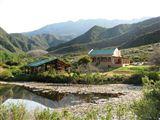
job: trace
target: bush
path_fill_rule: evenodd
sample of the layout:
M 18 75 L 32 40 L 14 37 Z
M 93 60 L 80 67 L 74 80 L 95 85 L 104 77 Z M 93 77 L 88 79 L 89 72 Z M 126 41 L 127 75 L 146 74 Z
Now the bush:
M 1 104 L 0 109 L 0 120 L 26 120 L 27 118 L 27 112 L 24 106 L 22 105 L 16 105 L 2 106 Z
M 160 81 L 158 81 L 154 82 L 153 80 L 149 80 L 148 76 L 147 78 L 146 76 L 144 79 L 143 77 L 144 89 L 144 98 L 140 99 L 142 100 L 137 101 L 133 104 L 133 108 L 134 112 L 137 116 L 138 120 L 158 120 L 160 117 L 160 110 L 159 106 L 160 102 Z
M 62 118 L 62 117 L 59 113 L 55 112 L 51 112 L 49 109 L 45 109 L 45 110 L 38 112 L 40 111 L 35 111 L 34 117 L 35 115 L 35 120 L 61 120 Z
M 159 115 L 160 111 L 158 110 L 159 104 L 156 102 L 150 99 L 144 99 L 140 100 L 134 103 L 133 107 L 132 105 L 134 113 L 137 115 L 138 120 L 158 120 L 160 116 Z
M 150 77 L 148 78 L 155 81 L 160 80 L 160 77 L 158 73 L 156 72 L 149 72 L 147 76 Z
M 22 74 L 22 71 L 20 69 L 16 68 L 14 69 L 11 70 L 11 71 L 13 75 L 14 76 L 18 76 Z
M 145 75 L 140 73 L 138 74 L 134 74 L 129 78 L 127 79 L 129 80 L 124 81 L 124 83 L 129 84 L 141 85 L 142 83 L 142 79 L 144 76 Z
M 0 77 L 2 80 L 6 80 L 14 76 L 12 74 L 9 70 L 6 70 L 0 73 Z
M 6 62 L 5 63 L 5 64 L 11 66 L 16 66 L 20 64 L 17 62 L 12 61 L 8 61 Z

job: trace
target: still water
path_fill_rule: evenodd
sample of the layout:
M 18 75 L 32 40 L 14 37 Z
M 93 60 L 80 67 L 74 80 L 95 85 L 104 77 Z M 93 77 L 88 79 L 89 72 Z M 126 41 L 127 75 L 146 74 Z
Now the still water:
M 76 94 L 66 93 L 62 93 L 54 92 L 56 93 L 51 95 L 53 96 L 46 97 L 35 94 L 34 93 L 27 90 L 21 87 L 13 85 L 0 85 L 0 97 L 1 103 L 9 102 L 13 102 L 13 103 L 17 102 L 17 100 L 21 101 L 22 100 L 26 100 L 25 102 L 30 105 L 40 104 L 46 107 L 53 108 L 57 108 L 71 106 L 84 103 L 94 103 L 94 101 L 101 99 L 108 99 L 110 96 L 106 94 L 91 94 L 93 93 L 87 94 Z

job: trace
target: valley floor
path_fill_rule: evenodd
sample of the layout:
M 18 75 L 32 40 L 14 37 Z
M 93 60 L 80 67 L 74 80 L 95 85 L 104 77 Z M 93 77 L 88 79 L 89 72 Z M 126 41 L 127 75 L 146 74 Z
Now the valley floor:
M 84 85 L 76 84 L 78 85 L 72 84 L 60 84 L 46 83 L 28 82 L 0 82 L 0 84 L 11 84 L 21 86 L 37 94 L 48 97 L 52 95 L 52 92 L 67 93 L 88 94 L 86 93 L 102 93 L 113 94 L 111 95 L 113 96 L 108 99 L 102 99 L 95 101 L 92 103 L 85 103 L 77 105 L 65 107 L 69 110 L 77 115 L 82 114 L 87 111 L 93 109 L 93 107 L 97 108 L 101 108 L 105 106 L 107 102 L 108 103 L 114 104 L 123 103 L 132 103 L 132 101 L 139 99 L 143 96 L 142 91 L 142 86 L 137 86 L 125 84 L 117 84 L 99 85 Z M 60 111 L 64 109 L 65 108 L 57 108 L 58 111 Z

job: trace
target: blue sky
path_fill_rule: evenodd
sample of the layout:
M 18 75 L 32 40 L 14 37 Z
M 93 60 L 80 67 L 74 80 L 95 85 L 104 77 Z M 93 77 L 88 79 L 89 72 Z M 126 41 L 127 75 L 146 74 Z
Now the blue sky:
M 13 32 L 21 32 L 30 31 L 41 27 L 48 24 L 54 23 L 71 20 L 74 21 L 81 19 L 94 19 L 98 18 L 113 19 L 130 19 L 146 17 L 152 17 L 159 16 L 160 6 L 159 8 L 160 2 L 160 0 L 0 0 L 0 16 L 1 14 L 0 22 L 0 26 L 10 33 Z

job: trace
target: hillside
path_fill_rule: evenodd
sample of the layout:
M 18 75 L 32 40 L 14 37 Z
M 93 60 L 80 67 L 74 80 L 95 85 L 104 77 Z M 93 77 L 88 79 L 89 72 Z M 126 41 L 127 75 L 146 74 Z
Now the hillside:
M 59 44 L 65 42 L 61 40 L 58 40 L 55 36 L 47 34 L 45 34 L 29 37 L 22 34 L 18 33 L 9 34 L 1 28 L 0 29 L 0 49 L 2 50 L 6 50 L 11 52 L 15 52 L 22 51 L 26 52 L 30 50 L 39 49 L 47 49 L 48 47 L 55 46 Z
M 143 45 L 138 47 L 129 48 L 125 49 L 122 50 L 122 53 L 124 57 L 128 57 L 132 59 L 130 60 L 138 61 L 136 62 L 141 61 L 147 61 L 150 57 L 155 49 L 155 48 L 159 47 L 160 49 L 160 42 L 156 43 L 147 45 Z
M 57 49 L 62 47 L 69 46 L 75 44 L 83 44 L 96 41 L 98 36 L 106 30 L 107 29 L 99 26 L 94 26 L 94 27 L 89 30 L 89 31 L 84 34 L 83 34 L 80 36 L 66 43 L 60 45 L 56 47 L 52 47 L 48 49 L 49 51 L 54 49 L 51 48 Z M 78 48 L 78 45 L 77 46 Z
M 30 37 L 30 39 L 31 39 L 35 41 L 39 41 L 39 42 L 42 46 L 42 47 L 46 48 L 45 49 L 49 47 L 53 47 L 65 42 L 65 41 L 58 38 L 53 35 L 49 34 L 41 34 L 39 35 L 35 35 Z
M 25 33 L 23 33 L 30 36 L 40 34 L 53 34 L 57 37 L 63 40 L 68 41 L 79 36 L 80 35 L 86 32 L 91 28 L 96 25 L 98 26 L 107 27 L 105 28 L 110 28 L 120 24 L 124 24 L 135 23 L 143 20 L 147 18 L 141 18 L 143 19 L 126 20 L 115 20 L 99 19 L 94 19 L 82 20 L 74 21 L 76 22 L 70 21 L 57 23 L 48 25 L 41 28 L 40 29 Z
M 52 53 L 56 53 L 61 54 L 75 52 L 84 52 L 85 50 L 87 51 L 93 48 L 96 49 L 100 49 L 108 47 L 121 47 L 119 48 L 133 47 L 133 43 L 134 45 L 135 46 L 144 45 L 152 43 L 155 43 L 160 41 L 159 37 L 160 23 L 160 17 L 156 17 L 156 18 L 149 19 L 135 24 L 129 24 L 119 25 L 112 28 L 105 29 L 103 32 L 99 32 L 97 28 L 96 34 L 97 33 L 99 34 L 95 36 L 97 37 L 94 37 L 95 33 L 93 33 L 92 28 L 87 32 L 80 36 L 70 41 L 60 45 L 56 47 L 52 47 L 47 50 L 52 51 Z M 95 38 L 95 39 L 91 41 L 90 38 L 93 38 L 91 37 Z M 89 33 L 90 33 L 89 36 L 85 35 Z
M 150 33 L 148 33 L 137 38 L 133 41 L 131 41 L 121 47 L 123 48 L 127 48 L 139 46 L 143 45 L 156 43 L 160 42 L 160 30 L 155 31 Z
M 10 50 L 8 51 L 15 52 L 19 50 L 10 42 L 10 35 L 5 31 L 1 28 L 0 29 L 0 50 Z

